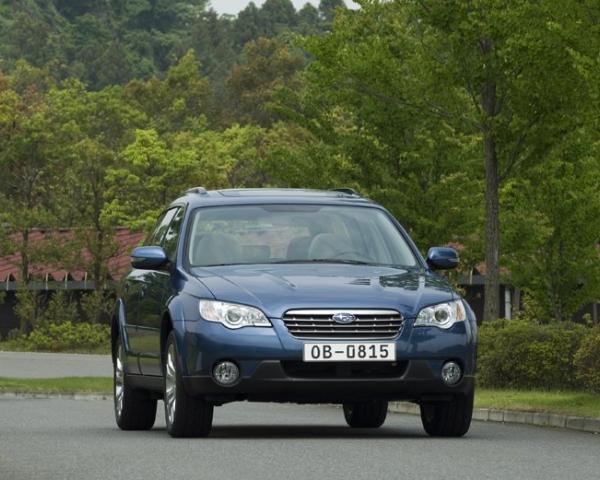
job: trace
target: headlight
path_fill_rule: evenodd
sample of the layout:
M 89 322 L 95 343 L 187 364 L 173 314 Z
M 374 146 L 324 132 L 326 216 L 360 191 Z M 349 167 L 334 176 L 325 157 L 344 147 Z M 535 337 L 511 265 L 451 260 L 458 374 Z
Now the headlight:
M 220 323 L 231 329 L 237 329 L 248 326 L 265 327 L 271 327 L 271 324 L 262 311 L 252 307 L 237 304 L 208 300 L 200 300 L 199 311 L 204 320 Z
M 458 322 L 466 321 L 466 313 L 462 300 L 434 305 L 422 309 L 419 313 L 415 322 L 414 326 L 433 326 L 444 329 L 448 329 Z

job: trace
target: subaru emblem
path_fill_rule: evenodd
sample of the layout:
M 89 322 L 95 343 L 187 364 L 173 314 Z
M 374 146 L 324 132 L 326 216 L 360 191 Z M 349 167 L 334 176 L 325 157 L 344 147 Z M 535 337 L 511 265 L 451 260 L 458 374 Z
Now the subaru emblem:
M 349 324 L 355 322 L 356 318 L 356 316 L 350 313 L 348 313 L 341 312 L 335 314 L 331 317 L 333 321 L 339 324 Z

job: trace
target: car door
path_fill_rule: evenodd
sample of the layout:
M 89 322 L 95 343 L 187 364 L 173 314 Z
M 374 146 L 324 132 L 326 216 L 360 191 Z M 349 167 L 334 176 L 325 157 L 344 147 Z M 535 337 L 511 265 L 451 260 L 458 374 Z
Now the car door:
M 133 268 L 126 278 L 124 286 L 124 301 L 126 313 L 125 324 L 130 352 L 138 360 L 137 364 L 139 368 L 138 373 L 144 373 L 141 370 L 141 364 L 148 351 L 152 351 L 155 335 L 144 326 L 141 321 L 142 312 L 148 299 L 147 292 L 149 281 L 153 275 L 153 271 L 149 270 Z M 172 218 L 175 213 L 175 209 L 170 209 L 162 214 L 151 234 L 143 245 L 160 245 Z
M 140 332 L 144 332 L 144 348 L 139 357 L 141 370 L 144 375 L 162 375 L 160 352 L 160 331 L 162 316 L 167 302 L 173 291 L 171 277 L 172 267 L 175 262 L 179 233 L 184 213 L 183 207 L 176 207 L 169 210 L 165 218 L 170 220 L 166 229 L 160 240 L 159 244 L 166 252 L 169 262 L 164 268 L 155 270 L 147 270 L 144 279 L 144 298 L 140 301 L 139 316 L 139 326 Z

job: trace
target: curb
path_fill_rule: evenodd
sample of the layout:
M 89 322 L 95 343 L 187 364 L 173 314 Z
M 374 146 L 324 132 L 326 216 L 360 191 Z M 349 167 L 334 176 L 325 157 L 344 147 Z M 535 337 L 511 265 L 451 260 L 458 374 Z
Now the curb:
M 2 392 L 0 395 L 0 399 L 56 399 L 79 400 L 112 400 L 112 394 L 80 394 L 36 393 L 24 393 Z
M 600 434 L 600 418 L 573 416 L 556 414 L 537 412 L 480 408 L 473 409 L 473 419 L 478 421 L 529 425 L 560 428 L 587 432 L 596 434 Z M 392 413 L 403 413 L 407 414 L 420 415 L 420 409 L 418 405 L 407 402 L 390 402 L 388 411 Z

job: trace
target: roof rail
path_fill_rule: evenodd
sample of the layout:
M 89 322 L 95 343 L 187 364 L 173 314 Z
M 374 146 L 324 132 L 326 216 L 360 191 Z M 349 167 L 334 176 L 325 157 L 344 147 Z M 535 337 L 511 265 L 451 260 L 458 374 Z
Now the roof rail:
M 362 197 L 361 196 L 358 191 L 352 188 L 347 188 L 343 187 L 345 188 L 337 188 L 331 189 L 329 190 L 350 195 L 358 197 Z
M 194 187 L 189 189 L 184 193 L 187 194 L 196 194 L 205 195 L 207 194 L 207 190 L 203 187 Z

